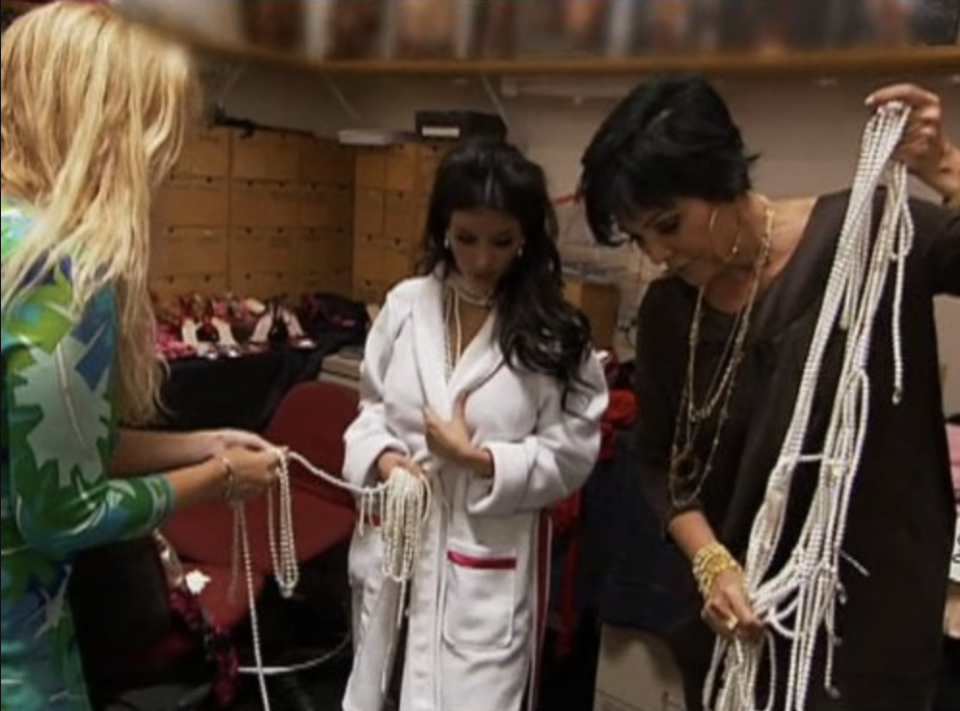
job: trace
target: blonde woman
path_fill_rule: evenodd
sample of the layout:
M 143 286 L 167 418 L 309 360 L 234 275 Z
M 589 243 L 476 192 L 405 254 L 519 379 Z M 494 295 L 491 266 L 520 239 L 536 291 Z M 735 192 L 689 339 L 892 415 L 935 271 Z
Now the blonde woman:
M 2 534 L 2 709 L 13 711 L 86 711 L 89 706 L 66 593 L 74 555 L 83 549 L 147 533 L 180 507 L 222 499 L 245 500 L 264 491 L 275 479 L 276 458 L 266 443 L 251 434 L 227 431 L 168 436 L 120 429 L 116 423 L 147 424 L 155 413 L 162 371 L 152 352 L 152 318 L 147 297 L 148 221 L 151 193 L 176 160 L 189 112 L 194 83 L 189 63 L 181 51 L 128 24 L 104 6 L 62 2 L 31 11 L 5 32 L 2 45 L 2 460 L 0 519 Z M 163 474 L 143 474 L 181 467 Z

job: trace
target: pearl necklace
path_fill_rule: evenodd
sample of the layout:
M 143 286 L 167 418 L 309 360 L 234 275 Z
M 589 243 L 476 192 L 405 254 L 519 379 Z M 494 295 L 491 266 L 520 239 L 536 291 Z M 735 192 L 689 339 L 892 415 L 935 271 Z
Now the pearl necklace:
M 445 277 L 445 283 L 457 296 L 463 302 L 471 305 L 485 308 L 489 308 L 493 305 L 495 295 L 493 292 L 489 293 L 478 293 L 470 290 L 461 274 L 457 272 L 452 272 Z
M 770 476 L 763 503 L 754 521 L 745 564 L 745 591 L 759 617 L 765 621 L 768 630 L 760 643 L 718 641 L 704 691 L 704 707 L 725 711 L 737 709 L 772 709 L 775 699 L 772 692 L 765 701 L 757 697 L 759 688 L 777 688 L 777 645 L 788 646 L 784 709 L 803 710 L 808 695 L 816 647 L 822 629 L 827 642 L 824 686 L 829 695 L 838 696 L 833 680 L 835 648 L 840 644 L 836 631 L 836 604 L 845 600 L 839 569 L 841 556 L 865 572 L 842 552 L 853 488 L 859 468 L 869 418 L 870 384 L 867 370 L 875 321 L 892 263 L 895 267 L 893 304 L 894 402 L 899 404 L 903 390 L 903 364 L 900 326 L 906 259 L 912 247 L 913 225 L 908 203 L 906 166 L 892 159 L 910 113 L 903 104 L 887 104 L 879 109 L 865 128 L 857 171 L 819 317 L 808 354 L 791 422 L 778 461 Z M 843 363 L 822 453 L 803 453 L 826 347 L 838 328 L 846 333 Z M 771 570 L 782 533 L 794 475 L 803 463 L 819 464 L 818 482 L 800 537 L 782 570 Z M 875 192 L 885 176 L 889 184 L 881 222 L 871 246 L 871 220 Z M 769 679 L 761 684 L 759 678 L 763 659 L 767 658 Z
M 373 487 L 357 487 L 316 467 L 303 456 L 285 449 L 276 449 L 280 465 L 278 471 L 279 513 L 275 514 L 273 493 L 268 489 L 267 497 L 269 550 L 276 580 L 282 596 L 288 599 L 292 596 L 299 581 L 299 572 L 294 531 L 291 480 L 289 468 L 290 461 L 296 461 L 309 473 L 338 488 L 348 491 L 357 497 L 358 509 L 357 533 L 363 537 L 367 525 L 375 525 L 379 514 L 380 532 L 384 545 L 381 567 L 385 576 L 401 585 L 401 603 L 398 615 L 402 615 L 408 583 L 412 580 L 422 544 L 422 532 L 432 509 L 431 487 L 428 478 L 417 476 L 400 467 L 394 468 L 388 480 Z M 250 621 L 255 667 L 239 669 L 242 674 L 256 674 L 264 711 L 271 709 L 265 676 L 304 670 L 320 662 L 294 667 L 265 669 L 263 662 L 260 628 L 256 606 L 255 579 L 245 506 L 238 502 L 231 504 L 234 516 L 230 596 L 234 595 L 241 576 L 241 567 L 250 606 Z

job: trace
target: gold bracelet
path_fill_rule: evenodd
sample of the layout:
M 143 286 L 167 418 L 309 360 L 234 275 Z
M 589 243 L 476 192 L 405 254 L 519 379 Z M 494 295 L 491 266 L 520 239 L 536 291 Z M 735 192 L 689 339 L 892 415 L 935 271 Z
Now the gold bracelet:
M 701 594 L 704 598 L 708 598 L 716 580 L 721 574 L 733 570 L 742 572 L 741 566 L 728 550 L 721 544 L 715 541 L 700 548 L 694 557 L 692 565 L 694 576 Z
M 226 456 L 222 456 L 220 460 L 223 467 L 223 475 L 225 479 L 223 494 L 223 500 L 227 502 L 233 502 L 237 494 L 238 485 L 236 473 L 231 462 Z

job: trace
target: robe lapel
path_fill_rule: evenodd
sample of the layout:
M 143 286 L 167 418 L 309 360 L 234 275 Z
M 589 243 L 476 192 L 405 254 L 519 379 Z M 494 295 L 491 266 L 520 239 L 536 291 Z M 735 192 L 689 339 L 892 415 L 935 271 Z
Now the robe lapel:
M 481 387 L 504 363 L 503 355 L 494 337 L 494 324 L 495 318 L 492 313 L 487 319 L 477 334 L 467 347 L 455 369 L 449 385 L 449 389 L 451 402 L 455 401 L 458 395 L 465 392 L 469 393 Z
M 434 278 L 429 281 L 414 304 L 412 321 L 413 327 L 414 351 L 425 402 L 440 418 L 447 419 L 452 415 L 452 400 L 445 376 L 445 350 L 442 287 L 441 282 Z

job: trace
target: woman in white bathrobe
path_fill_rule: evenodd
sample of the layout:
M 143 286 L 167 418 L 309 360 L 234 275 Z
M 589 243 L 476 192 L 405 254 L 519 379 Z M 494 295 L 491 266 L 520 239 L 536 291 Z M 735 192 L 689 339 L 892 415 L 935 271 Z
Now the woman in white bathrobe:
M 608 403 L 603 372 L 592 351 L 587 320 L 563 300 L 555 219 L 542 170 L 509 144 L 489 140 L 464 143 L 448 153 L 438 170 L 427 221 L 424 276 L 400 283 L 391 292 L 368 337 L 362 371 L 362 402 L 359 416 L 346 433 L 345 477 L 355 485 L 373 485 L 399 466 L 431 480 L 433 501 L 407 602 L 407 628 L 400 681 L 400 711 L 519 711 L 534 688 L 548 592 L 549 508 L 582 486 L 593 468 L 599 447 L 600 419 Z M 349 569 L 354 608 L 355 658 L 344 701 L 344 711 L 382 711 L 401 641 L 397 624 L 400 586 L 382 576 L 380 534 L 368 530 L 352 540 Z

